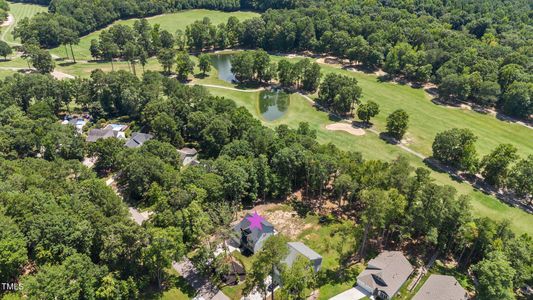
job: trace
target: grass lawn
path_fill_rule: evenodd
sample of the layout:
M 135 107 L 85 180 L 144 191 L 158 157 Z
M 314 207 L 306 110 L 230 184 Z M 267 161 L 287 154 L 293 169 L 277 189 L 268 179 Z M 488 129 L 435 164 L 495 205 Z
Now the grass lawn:
M 427 156 L 432 154 L 431 146 L 436 134 L 443 131 L 454 127 L 471 129 L 478 138 L 476 145 L 479 153 L 485 155 L 502 143 L 508 143 L 517 147 L 522 158 L 533 153 L 532 130 L 523 126 L 509 122 L 501 121 L 490 115 L 486 115 L 466 109 L 454 108 L 434 104 L 431 100 L 430 96 L 421 89 L 410 88 L 410 86 L 387 82 L 380 82 L 376 75 L 344 70 L 333 65 L 321 64 L 323 74 L 334 73 L 355 77 L 363 91 L 362 102 L 373 101 L 380 105 L 380 114 L 372 120 L 375 129 L 379 131 L 386 131 L 386 119 L 389 114 L 398 109 L 404 109 L 410 116 L 409 128 L 406 136 L 410 148 Z M 278 61 L 284 57 L 271 56 L 274 61 Z M 302 58 L 292 58 L 288 60 L 298 61 Z
M 214 25 L 224 22 L 226 22 L 229 17 L 234 16 L 242 20 L 258 16 L 258 14 L 254 12 L 245 12 L 241 11 L 237 12 L 224 12 L 211 10 L 195 9 L 175 13 L 159 15 L 148 19 L 151 25 L 160 24 L 162 29 L 167 30 L 173 34 L 179 29 L 184 30 L 186 26 L 197 20 L 201 20 L 205 17 L 209 17 Z M 96 31 L 81 38 L 79 45 L 72 46 L 77 59 L 84 60 L 88 60 L 92 59 L 89 49 L 91 39 L 97 39 L 101 31 Z M 51 50 L 51 53 L 63 57 L 65 56 L 65 52 L 64 47 L 58 47 Z M 117 21 L 113 24 L 132 25 L 136 19 L 130 19 Z
M 295 128 L 299 122 L 307 122 L 317 131 L 318 141 L 322 143 L 333 143 L 341 149 L 361 152 L 366 159 L 376 159 L 391 160 L 402 154 L 406 155 L 415 167 L 425 166 L 423 162 L 417 157 L 404 151 L 398 147 L 385 143 L 376 135 L 369 132 L 363 136 L 356 136 L 343 132 L 326 130 L 325 126 L 334 122 L 327 113 L 317 110 L 304 98 L 295 94 L 291 95 L 289 108 L 285 116 L 272 122 L 268 122 L 261 117 L 257 106 L 259 94 L 258 92 L 244 92 L 228 90 L 217 88 L 208 88 L 215 96 L 223 96 L 234 100 L 240 106 L 247 108 L 253 115 L 261 120 L 265 126 L 274 127 L 280 124 L 286 124 Z M 432 176 L 438 183 L 450 185 L 456 188 L 460 194 L 465 194 L 471 196 L 474 215 L 486 217 L 496 220 L 510 219 L 514 232 L 533 234 L 533 217 L 522 210 L 509 206 L 492 197 L 475 190 L 467 183 L 462 183 L 455 181 L 445 173 L 432 172 Z M 422 93 L 407 87 L 388 84 L 382 84 L 394 87 L 400 91 L 404 89 L 410 92 Z M 502 122 L 501 127 L 510 125 Z M 433 104 L 428 101 L 430 105 L 443 109 Z M 479 117 L 490 118 L 481 115 Z
M 351 288 L 355 285 L 357 275 L 362 271 L 363 266 L 359 264 L 353 265 L 347 269 L 341 278 L 338 273 L 339 263 L 339 248 L 343 248 L 343 252 L 356 247 L 356 241 L 352 239 L 347 240 L 335 232 L 344 226 L 356 226 L 348 221 L 345 223 L 319 224 L 317 216 L 308 216 L 305 220 L 307 224 L 314 225 L 308 229 L 304 231 L 298 236 L 297 240 L 302 242 L 318 253 L 323 257 L 322 268 L 319 274 L 319 300 L 326 300 Z
M 233 286 L 225 286 L 221 288 L 222 292 L 231 299 L 234 300 L 238 300 L 242 298 L 243 296 L 243 290 L 245 286 L 244 283 L 240 283 L 240 284 Z
M 18 43 L 19 41 L 14 39 L 12 34 L 12 30 L 16 27 L 16 23 L 20 20 L 24 19 L 26 17 L 31 17 L 39 12 L 46 12 L 48 7 L 33 4 L 29 4 L 15 3 L 9 2 L 10 11 L 8 12 L 13 15 L 15 19 L 14 23 L 6 27 L 2 27 L 2 32 L 0 36 L 0 39 L 5 41 L 9 43 Z
M 166 270 L 169 275 L 168 285 L 167 289 L 162 294 L 156 293 L 152 295 L 146 296 L 150 299 L 171 300 L 188 300 L 194 297 L 196 292 L 180 274 L 172 268 Z
M 0 80 L 2 80 L 9 76 L 11 76 L 16 73 L 16 71 L 6 70 L 0 70 Z
M 5 67 L 24 68 L 28 68 L 28 62 L 20 57 L 9 58 L 9 56 L 7 60 L 1 59 L 0 62 L 0 67 Z

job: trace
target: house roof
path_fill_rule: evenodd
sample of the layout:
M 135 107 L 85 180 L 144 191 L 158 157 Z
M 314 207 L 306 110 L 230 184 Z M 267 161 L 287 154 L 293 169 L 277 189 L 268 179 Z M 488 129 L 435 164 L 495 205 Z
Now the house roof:
M 413 268 L 402 252 L 396 251 L 384 251 L 375 258 L 370 260 L 367 267 L 357 278 L 358 281 L 363 281 L 369 288 L 381 290 L 387 293 L 389 297 L 393 297 L 413 271 Z
M 126 147 L 132 148 L 136 148 L 141 146 L 147 141 L 152 139 L 153 137 L 153 135 L 143 133 L 135 132 L 132 135 L 132 136 L 125 144 Z
M 197 150 L 193 148 L 189 148 L 185 147 L 186 148 L 183 148 L 179 150 L 177 150 L 181 153 L 185 155 L 192 156 L 196 155 L 197 154 Z
M 304 244 L 300 242 L 289 242 L 287 243 L 290 248 L 290 250 L 294 249 L 294 251 L 295 251 L 311 260 L 321 259 L 323 257 L 322 256 Z
M 284 261 L 289 267 L 292 266 L 299 256 L 302 256 L 306 258 L 310 261 L 315 265 L 320 266 L 322 260 L 322 256 L 304 244 L 300 242 L 288 242 L 287 244 L 289 248 L 289 252 L 287 256 Z
M 128 127 L 128 125 L 118 124 L 109 124 L 103 129 L 110 129 L 114 131 L 125 131 Z
M 468 299 L 468 295 L 466 290 L 461 286 L 455 278 L 451 276 L 441 275 L 431 275 L 427 280 L 422 287 L 414 297 L 413 300 L 464 300 Z
M 247 230 L 251 230 L 250 231 L 249 237 L 253 240 L 254 244 L 261 239 L 263 235 L 268 234 L 272 234 L 274 230 L 274 226 L 270 223 L 267 221 L 263 219 L 261 222 L 262 226 L 262 231 L 257 228 L 250 229 L 251 222 L 247 219 L 252 216 L 252 215 L 248 213 L 234 228 L 234 231 L 238 233 L 239 234 L 241 234 L 241 231 Z
M 88 133 L 88 135 L 86 141 L 89 142 L 94 142 L 100 139 L 103 139 L 113 137 L 117 137 L 117 136 L 116 132 L 111 129 L 107 128 L 105 129 L 91 129 Z

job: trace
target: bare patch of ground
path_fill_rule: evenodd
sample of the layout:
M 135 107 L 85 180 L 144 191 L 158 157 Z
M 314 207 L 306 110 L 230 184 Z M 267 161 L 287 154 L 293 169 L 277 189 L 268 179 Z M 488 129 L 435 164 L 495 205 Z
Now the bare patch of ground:
M 326 126 L 326 129 L 332 131 L 344 131 L 353 135 L 358 136 L 362 136 L 366 134 L 366 133 L 363 129 L 354 127 L 350 124 L 344 123 L 335 123 Z
M 256 212 L 269 222 L 274 225 L 274 227 L 277 231 L 290 238 L 296 238 L 301 232 L 314 226 L 314 225 L 306 223 L 291 207 L 285 205 L 275 204 L 267 204 L 263 205 L 259 205 L 250 210 L 246 210 L 239 213 L 238 219 L 239 221 L 248 213 Z

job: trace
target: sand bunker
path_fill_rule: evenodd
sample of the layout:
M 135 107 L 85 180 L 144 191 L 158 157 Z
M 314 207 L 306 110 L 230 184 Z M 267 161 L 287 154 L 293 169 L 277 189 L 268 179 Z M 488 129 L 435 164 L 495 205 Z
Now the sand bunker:
M 360 128 L 356 128 L 351 125 L 347 123 L 335 123 L 326 126 L 326 129 L 332 131 L 344 131 L 356 136 L 361 136 L 365 135 L 366 132 L 362 129 Z
M 3 27 L 9 26 L 13 24 L 14 23 L 14 19 L 13 15 L 9 14 L 6 20 L 6 21 L 3 22 L 0 26 Z
M 75 76 L 58 71 L 54 70 L 51 74 L 53 77 L 59 80 L 66 79 L 74 79 L 75 77 Z

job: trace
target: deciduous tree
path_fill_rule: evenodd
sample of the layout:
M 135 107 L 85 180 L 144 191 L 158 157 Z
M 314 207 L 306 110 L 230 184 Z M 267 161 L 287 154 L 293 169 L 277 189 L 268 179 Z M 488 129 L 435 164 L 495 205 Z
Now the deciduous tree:
M 387 122 L 386 127 L 389 134 L 397 140 L 401 141 L 407 130 L 409 121 L 409 115 L 403 109 L 399 109 L 390 114 L 387 118 Z

